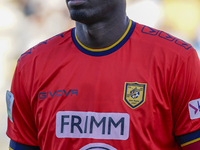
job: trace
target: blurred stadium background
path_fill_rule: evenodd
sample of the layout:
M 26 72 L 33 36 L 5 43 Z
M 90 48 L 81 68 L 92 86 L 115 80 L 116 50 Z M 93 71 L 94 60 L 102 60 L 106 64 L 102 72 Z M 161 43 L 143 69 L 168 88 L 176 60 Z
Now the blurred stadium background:
M 0 0 L 0 150 L 8 150 L 8 146 L 9 140 L 6 135 L 7 122 L 6 103 L 5 96 L 6 90 L 10 89 L 11 82 L 14 70 L 17 60 L 22 53 L 38 43 L 70 28 L 74 27 L 74 22 L 70 20 L 69 14 L 64 0 Z M 127 0 L 127 13 L 129 17 L 135 21 L 167 32 L 193 45 L 200 55 L 200 0 Z

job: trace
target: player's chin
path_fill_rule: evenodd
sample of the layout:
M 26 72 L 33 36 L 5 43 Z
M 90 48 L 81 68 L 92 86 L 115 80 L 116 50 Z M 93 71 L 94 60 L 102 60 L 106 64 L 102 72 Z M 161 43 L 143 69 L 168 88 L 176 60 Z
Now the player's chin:
M 87 14 L 86 12 L 77 10 L 70 10 L 70 13 L 71 19 L 76 21 L 79 22 L 86 24 L 88 24 L 92 23 L 94 19 L 92 19 L 93 17 L 92 16 Z

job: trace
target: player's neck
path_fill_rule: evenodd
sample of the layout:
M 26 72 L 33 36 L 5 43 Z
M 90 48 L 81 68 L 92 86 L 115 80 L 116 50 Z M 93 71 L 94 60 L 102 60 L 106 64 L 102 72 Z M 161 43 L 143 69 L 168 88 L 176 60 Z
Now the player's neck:
M 128 16 L 127 18 L 126 15 L 122 16 L 122 15 L 119 17 L 113 17 L 109 20 L 102 22 L 101 21 L 96 23 L 90 24 L 84 24 L 77 22 L 76 23 L 76 33 L 78 38 L 82 44 L 90 48 L 104 48 L 109 46 L 113 44 L 117 41 L 119 40 L 126 30 L 129 22 Z

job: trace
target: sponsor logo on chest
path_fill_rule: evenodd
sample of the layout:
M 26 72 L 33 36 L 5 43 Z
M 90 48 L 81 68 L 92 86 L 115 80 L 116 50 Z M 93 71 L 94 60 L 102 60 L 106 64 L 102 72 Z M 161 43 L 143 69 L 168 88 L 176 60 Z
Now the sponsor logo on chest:
M 83 138 L 104 139 L 109 139 L 124 140 L 128 139 L 129 135 L 129 128 L 130 118 L 129 114 L 125 113 L 104 113 L 88 112 L 68 111 L 58 111 L 56 115 L 56 136 L 59 138 Z
M 76 89 L 72 89 L 68 90 L 57 90 L 53 92 L 50 91 L 46 92 L 41 92 L 38 94 L 38 98 L 41 99 L 45 99 L 50 97 L 51 98 L 55 97 L 68 96 L 73 96 L 73 95 L 77 96 L 78 94 L 78 90 Z

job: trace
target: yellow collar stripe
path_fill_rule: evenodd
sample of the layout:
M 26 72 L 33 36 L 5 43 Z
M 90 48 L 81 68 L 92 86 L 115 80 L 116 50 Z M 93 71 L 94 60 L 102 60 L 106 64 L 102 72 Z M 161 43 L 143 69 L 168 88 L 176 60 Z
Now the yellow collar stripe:
M 94 49 L 84 46 L 78 39 L 76 33 L 76 29 L 75 32 L 75 37 L 78 43 L 85 49 L 89 51 L 97 52 L 104 51 L 108 50 L 114 47 L 119 43 L 122 41 L 129 31 L 131 27 L 132 23 L 131 19 L 130 21 L 129 19 L 129 23 L 128 27 L 122 37 L 116 42 L 110 46 L 105 48 L 98 49 Z

